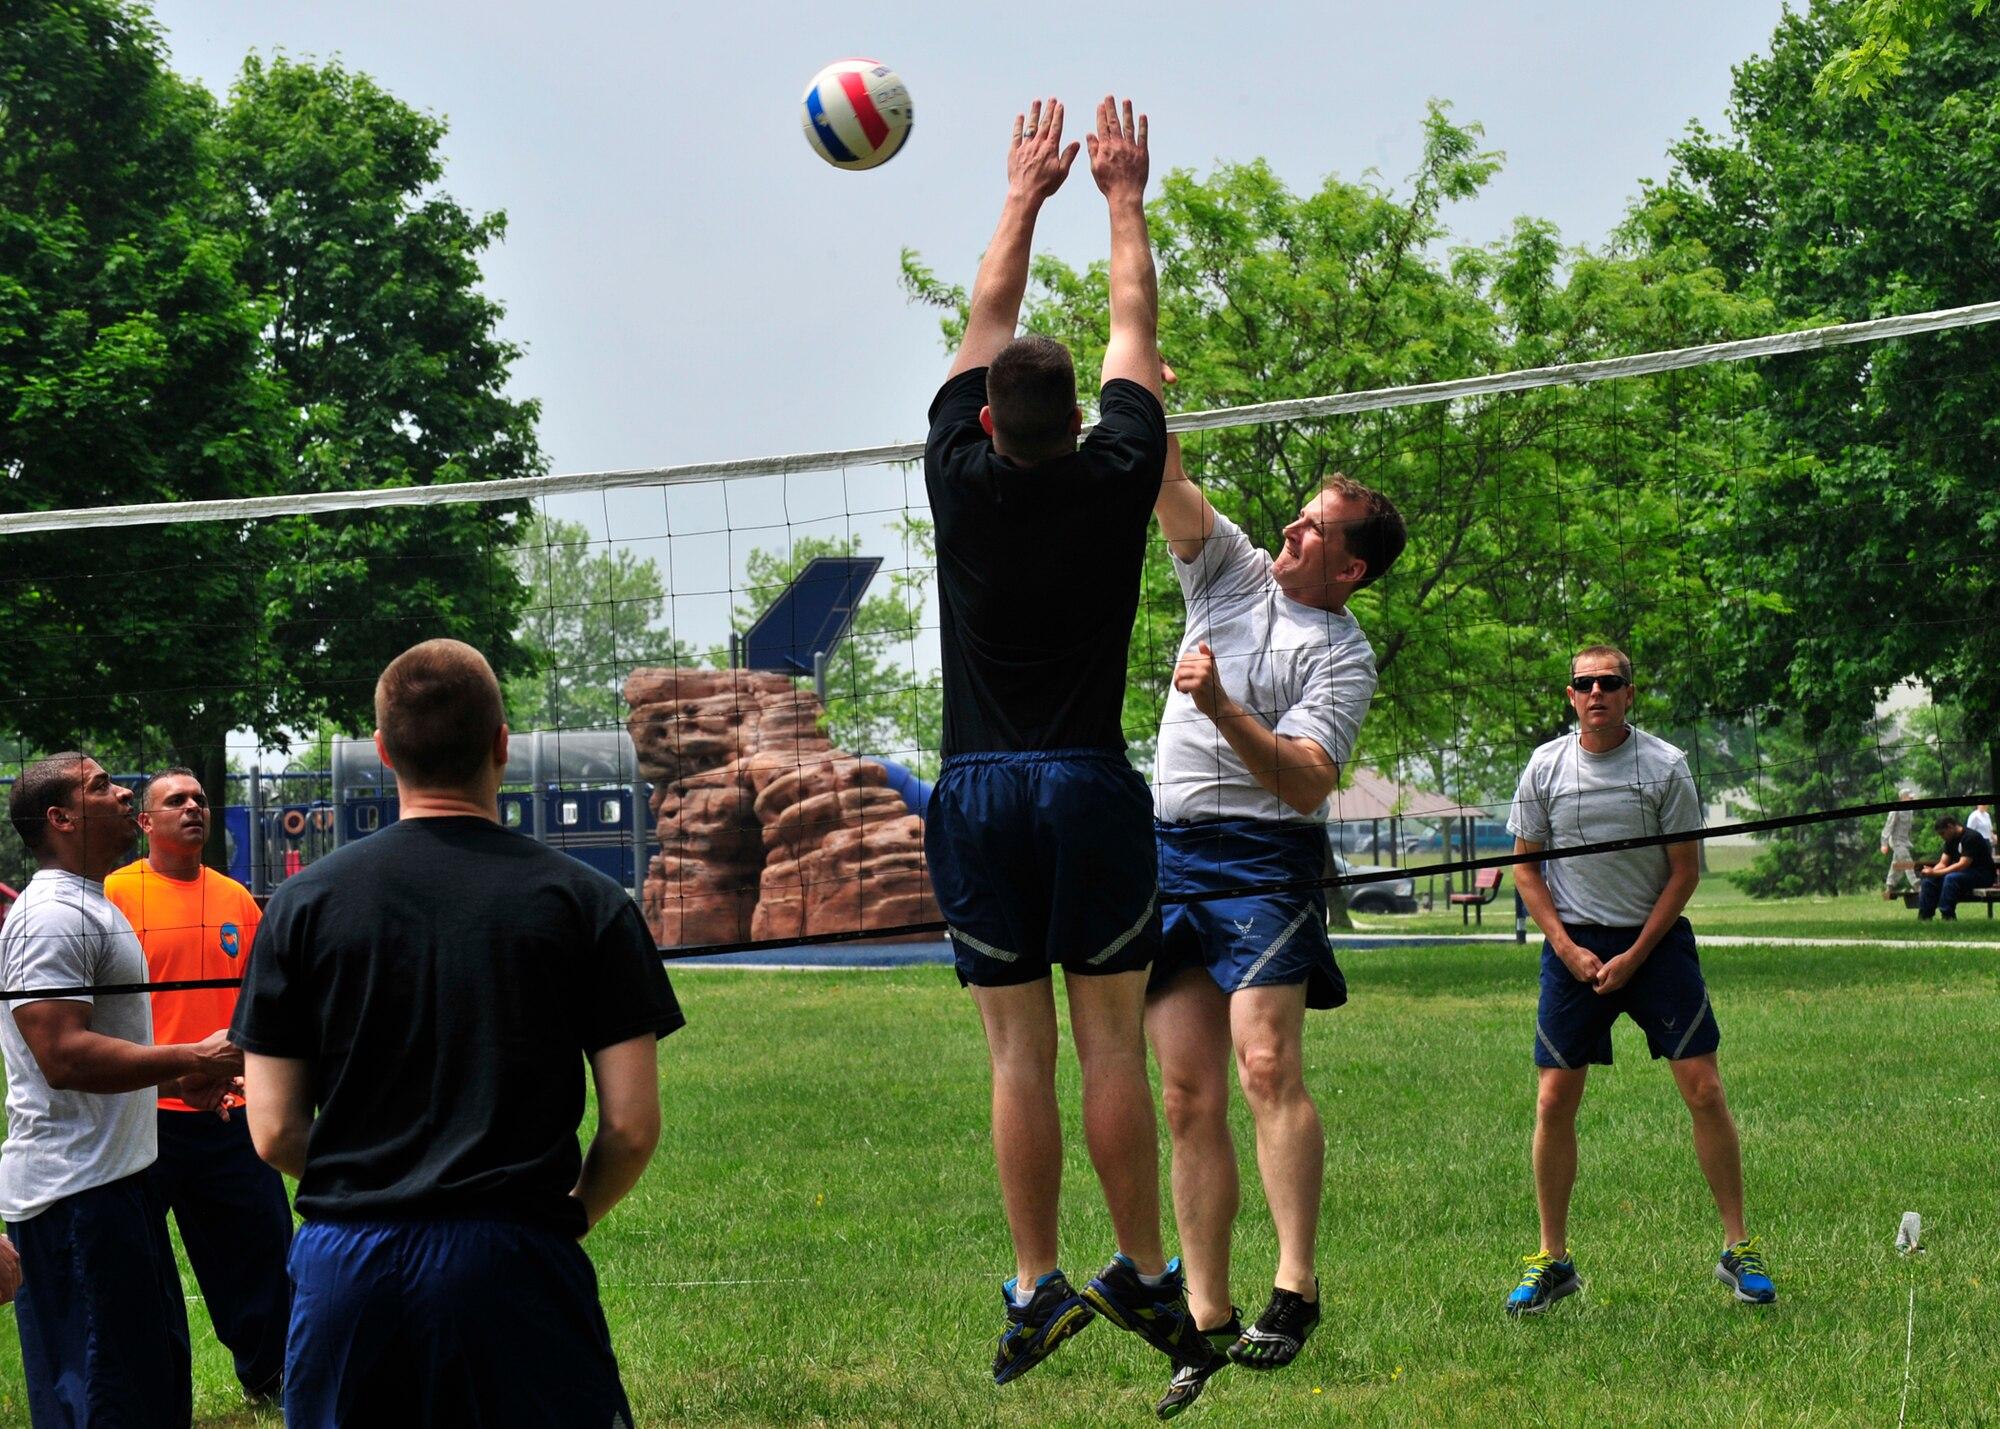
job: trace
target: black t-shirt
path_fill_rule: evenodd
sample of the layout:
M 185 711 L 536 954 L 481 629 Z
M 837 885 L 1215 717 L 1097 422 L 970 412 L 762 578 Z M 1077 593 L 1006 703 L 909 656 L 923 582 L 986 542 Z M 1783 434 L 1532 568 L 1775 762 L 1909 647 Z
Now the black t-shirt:
M 1099 422 L 1076 452 L 1027 468 L 995 453 L 977 418 L 986 401 L 986 370 L 981 367 L 947 381 L 932 404 L 925 460 L 926 486 L 935 523 L 941 618 L 944 754 L 1084 748 L 1125 750 L 1121 713 L 1148 526 L 1163 472 L 1167 435 L 1161 402 L 1138 383 L 1115 378 L 1101 390 Z
M 646 925 L 626 892 L 584 864 L 483 818 L 405 819 L 312 865 L 283 883 L 266 910 L 229 1035 L 249 1053 L 307 1061 L 316 1113 L 296 1207 L 308 1218 L 498 1217 L 582 1234 L 585 1212 L 570 1195 L 582 1167 L 577 1131 L 584 1110 L 586 1054 L 645 1033 L 665 1037 L 684 1021 Z
M 1965 827 L 1956 839 L 1946 839 L 1943 861 L 1946 867 L 1963 857 L 1970 861 L 1965 871 L 1974 877 L 1978 886 L 1990 885 L 1995 881 L 1996 869 L 1991 842 L 1976 830 Z

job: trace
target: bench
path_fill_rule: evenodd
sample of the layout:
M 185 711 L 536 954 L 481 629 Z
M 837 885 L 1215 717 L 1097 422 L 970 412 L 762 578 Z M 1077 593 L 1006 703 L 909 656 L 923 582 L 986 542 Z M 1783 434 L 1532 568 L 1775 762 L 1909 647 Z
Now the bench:
M 1963 901 L 1980 901 L 1986 903 L 1988 920 L 1993 919 L 1995 902 L 2000 902 L 2000 884 L 1970 891 Z
M 1483 907 L 1493 902 L 1498 896 L 1503 870 L 1497 866 L 1476 870 L 1472 891 L 1451 893 L 1448 899 L 1449 905 L 1461 907 L 1462 923 L 1477 922 L 1483 926 Z

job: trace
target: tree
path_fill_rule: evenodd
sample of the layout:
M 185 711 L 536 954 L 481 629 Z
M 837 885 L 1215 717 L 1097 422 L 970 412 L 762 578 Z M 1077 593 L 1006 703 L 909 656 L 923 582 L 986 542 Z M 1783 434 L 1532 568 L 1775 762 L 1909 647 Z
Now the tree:
M 1795 725 L 1773 720 L 1755 731 L 1750 763 L 1753 781 L 1732 811 L 1747 819 L 1788 816 L 1895 799 L 1902 762 L 1895 732 L 1886 720 L 1871 720 L 1859 726 L 1804 735 Z M 1880 877 L 1879 824 L 1846 818 L 1811 822 L 1758 835 L 1765 846 L 1750 868 L 1730 878 L 1753 897 L 1831 896 L 1863 890 Z
M 626 716 L 622 685 L 634 666 L 651 663 L 694 664 L 697 652 L 671 634 L 654 628 L 667 610 L 667 596 L 657 564 L 628 550 L 592 542 L 588 529 L 580 523 L 538 516 L 525 521 L 511 559 L 529 592 L 517 640 L 534 654 L 539 664 L 507 681 L 506 701 L 511 723 L 520 730 L 622 729 Z
M 1722 424 L 1743 398 L 1740 377 L 1707 370 L 1671 380 L 1617 383 L 1202 433 L 1186 441 L 1190 468 L 1213 501 L 1265 548 L 1330 474 L 1340 471 L 1387 492 L 1404 512 L 1412 542 L 1395 572 L 1352 604 L 1375 649 L 1381 685 L 1356 758 L 1478 801 L 1505 796 L 1531 748 L 1570 718 L 1557 693 L 1570 650 L 1593 639 L 1617 639 L 1654 670 L 1693 668 L 1690 606 L 1703 571 L 1679 555 L 1689 512 L 1671 479 L 1682 464 L 1730 450 Z M 1181 377 L 1169 400 L 1182 408 L 1220 407 L 1428 382 L 1705 341 L 1753 331 L 1763 314 L 1717 282 L 1694 246 L 1591 254 L 1564 248 L 1552 226 L 1523 218 L 1504 244 L 1451 248 L 1446 208 L 1479 192 L 1501 160 L 1433 105 L 1422 160 L 1403 195 L 1330 177 L 1311 193 L 1293 193 L 1261 161 L 1168 175 L 1148 213 L 1160 270 L 1162 350 Z M 1147 563 L 1123 723 L 1135 747 L 1149 751 L 1184 618 L 1178 588 L 1164 554 Z M 1087 388 L 1101 360 L 1107 316 L 1105 265 L 1079 270 L 1047 255 L 1036 260 L 1024 325 L 1069 343 Z M 960 333 L 966 295 L 905 254 L 905 286 L 915 300 L 943 308 L 948 343 Z
M 1836 94 L 1865 100 L 1898 77 L 1909 61 L 1912 45 L 1919 42 L 1935 27 L 1960 15 L 1984 16 L 1991 0 L 1857 0 L 1848 12 L 1851 39 L 1824 64 L 1815 79 L 1815 94 L 1822 99 Z
M 853 753 L 897 760 L 924 777 L 933 777 L 942 734 L 942 709 L 936 670 L 923 670 L 918 647 L 934 560 L 930 523 L 905 514 L 892 530 L 904 547 L 903 559 L 887 563 L 888 590 L 865 598 L 857 608 L 849 636 L 827 663 L 826 732 L 836 745 Z M 815 557 L 864 555 L 861 536 L 795 538 L 784 553 L 754 549 L 747 559 L 742 602 L 735 607 L 734 624 L 745 630 Z M 716 651 L 716 663 L 724 663 L 724 652 Z
M 2000 729 L 2000 574 L 1992 560 L 2000 519 L 1992 494 L 2000 459 L 2000 335 L 1988 326 L 1765 363 L 1772 440 L 1788 457 L 1716 494 L 1715 522 L 1732 535 L 1722 554 L 1765 598 L 1740 609 L 1741 627 L 1714 648 L 1716 684 L 1739 706 L 1767 698 L 1794 713 L 1806 735 L 1862 725 L 1891 687 L 1908 678 L 1953 697 L 1975 730 Z M 1726 135 L 1696 127 L 1674 148 L 1675 172 L 1648 190 L 1633 219 L 1633 235 L 1659 249 L 1700 245 L 1734 292 L 1763 300 L 1788 324 L 1836 322 L 1991 300 L 2000 280 L 1992 235 L 2000 226 L 2000 29 L 1969 6 L 1895 6 L 1906 18 L 1924 12 L 1932 22 L 1902 31 L 1909 51 L 1899 79 L 1865 99 L 1836 86 L 1819 93 L 1819 76 L 1890 7 L 1822 1 L 1780 20 L 1768 55 L 1737 66 Z
M 13 510 L 491 479 L 541 471 L 533 405 L 503 391 L 516 350 L 494 336 L 499 309 L 476 291 L 479 254 L 503 232 L 499 216 L 473 217 L 437 191 L 442 126 L 337 65 L 249 61 L 226 109 L 167 69 L 159 35 L 140 7 L 111 0 L 68 0 L 6 10 L 0 30 L 0 494 Z M 67 534 L 9 541 L 0 662 L 14 696 L 0 716 L 25 743 L 49 749 L 87 740 L 141 745 L 195 766 L 219 795 L 229 731 L 246 727 L 276 746 L 325 719 L 360 726 L 380 667 L 415 639 L 450 634 L 480 646 L 503 675 L 529 660 L 513 636 L 525 590 L 506 558 L 520 508 L 462 504 L 447 508 Z

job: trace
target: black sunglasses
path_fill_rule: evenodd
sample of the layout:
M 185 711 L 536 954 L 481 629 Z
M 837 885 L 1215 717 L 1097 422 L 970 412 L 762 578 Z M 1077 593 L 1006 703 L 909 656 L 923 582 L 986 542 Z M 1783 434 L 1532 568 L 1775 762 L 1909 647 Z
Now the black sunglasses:
M 1578 692 L 1587 693 L 1595 689 L 1601 690 L 1606 693 L 1613 693 L 1624 689 L 1632 683 L 1628 677 L 1616 674 L 1573 675 L 1570 680 L 1570 688 Z

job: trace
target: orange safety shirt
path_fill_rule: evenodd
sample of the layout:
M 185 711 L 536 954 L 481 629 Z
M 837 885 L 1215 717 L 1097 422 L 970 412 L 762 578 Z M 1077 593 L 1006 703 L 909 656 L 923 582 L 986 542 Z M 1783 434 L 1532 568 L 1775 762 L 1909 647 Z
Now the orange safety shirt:
M 151 981 L 171 981 L 242 977 L 261 915 L 253 896 L 242 884 L 205 866 L 195 880 L 169 879 L 141 858 L 106 878 L 105 893 L 132 924 L 145 951 Z M 229 1025 L 238 999 L 234 987 L 151 993 L 155 1045 L 196 1043 Z M 161 1108 L 182 1111 L 196 1110 L 177 1097 L 160 1096 Z

